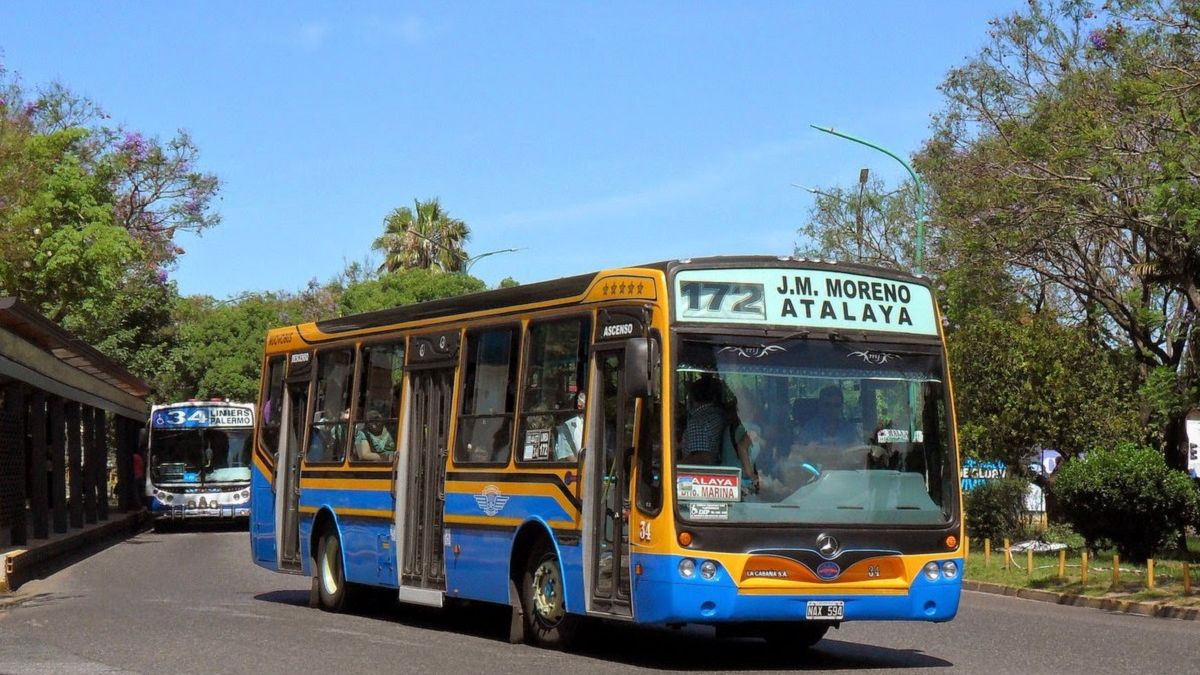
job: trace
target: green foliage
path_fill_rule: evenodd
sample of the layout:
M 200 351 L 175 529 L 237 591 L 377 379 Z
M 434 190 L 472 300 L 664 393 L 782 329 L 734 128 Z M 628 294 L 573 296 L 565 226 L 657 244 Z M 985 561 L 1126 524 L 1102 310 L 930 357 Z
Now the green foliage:
M 0 294 L 14 294 L 146 380 L 156 389 L 172 371 L 175 330 L 170 317 L 178 293 L 167 280 L 168 270 L 182 250 L 173 243 L 178 231 L 198 232 L 220 220 L 211 207 L 219 185 L 216 177 L 195 170 L 198 150 L 184 131 L 164 142 L 106 124 L 107 116 L 96 105 L 56 84 L 30 94 L 0 66 Z
M 1114 545 L 1122 557 L 1132 561 L 1143 561 L 1169 545 L 1182 529 L 1195 520 L 1200 510 L 1200 496 L 1186 474 L 1168 468 L 1161 454 L 1155 450 L 1126 444 L 1111 450 L 1097 450 L 1085 458 L 1066 462 L 1056 473 L 1052 489 L 1062 514 L 1093 550 L 1107 543 Z
M 400 306 L 486 290 L 486 285 L 479 279 L 460 273 L 442 273 L 427 269 L 406 269 L 383 275 L 376 279 L 372 279 L 348 286 L 340 297 L 339 306 L 343 314 L 352 314 Z
M 936 197 L 933 221 L 957 266 L 969 269 L 1001 268 L 1030 310 L 1085 329 L 1093 342 L 1136 360 L 1138 367 L 1126 370 L 1146 398 L 1138 403 L 1153 413 L 1144 420 L 1162 429 L 1178 423 L 1181 407 L 1171 400 L 1175 394 L 1192 391 L 1200 365 L 1187 345 L 1200 312 L 1200 144 L 1192 111 L 1200 109 L 1200 26 L 1191 0 L 1103 3 L 1074 0 L 1031 0 L 1025 8 L 991 22 L 988 42 L 972 59 L 950 71 L 941 87 L 947 106 L 935 119 L 934 132 L 916 161 Z M 1171 384 L 1162 373 L 1178 374 L 1181 380 Z
M 497 287 L 500 288 L 509 288 L 519 286 L 519 282 L 510 276 L 508 276 L 500 281 Z
M 1027 480 L 1016 478 L 1006 478 L 986 481 L 964 495 L 967 532 L 973 539 L 980 541 L 987 539 L 997 542 L 1003 538 L 1018 539 L 1022 533 L 1025 496 L 1030 486 Z
M 1025 316 L 1017 320 L 999 318 L 987 312 L 976 312 L 948 336 L 948 346 L 955 383 L 961 447 L 966 455 L 986 459 L 999 459 L 1011 466 L 1020 466 L 1022 457 L 1035 448 L 1054 448 L 1069 456 L 1138 436 L 1138 410 L 1127 387 L 1117 358 L 1104 347 L 1092 343 L 1083 329 L 1064 326 L 1047 316 Z

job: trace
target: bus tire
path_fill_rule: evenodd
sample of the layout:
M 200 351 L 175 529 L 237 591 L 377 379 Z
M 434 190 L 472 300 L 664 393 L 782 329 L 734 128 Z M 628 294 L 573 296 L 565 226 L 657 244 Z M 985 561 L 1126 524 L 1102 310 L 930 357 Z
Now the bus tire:
M 328 529 L 320 537 L 314 569 L 320 609 L 332 612 L 341 612 L 347 608 L 348 587 L 343 568 L 340 541 L 335 531 Z
M 805 622 L 773 625 L 765 630 L 763 636 L 772 649 L 780 651 L 811 648 L 819 642 L 825 635 L 830 627 L 828 623 L 811 623 Z
M 522 579 L 521 591 L 526 639 L 533 644 L 552 649 L 565 649 L 571 644 L 577 632 L 579 617 L 566 612 L 562 566 L 555 549 L 543 538 L 531 550 Z

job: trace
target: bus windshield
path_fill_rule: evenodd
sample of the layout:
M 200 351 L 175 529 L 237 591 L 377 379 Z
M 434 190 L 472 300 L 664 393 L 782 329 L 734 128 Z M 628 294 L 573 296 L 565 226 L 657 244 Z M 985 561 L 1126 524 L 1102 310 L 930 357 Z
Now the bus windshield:
M 682 338 L 675 373 L 674 452 L 677 506 L 682 520 L 739 523 L 791 523 L 857 525 L 945 525 L 953 516 L 956 474 L 949 436 L 949 412 L 941 348 L 932 346 L 797 339 L 776 342 L 741 338 Z
M 155 483 L 217 483 L 244 482 L 250 480 L 249 455 L 250 447 L 247 441 L 250 435 L 250 429 L 193 429 L 161 430 L 155 429 L 151 438 L 150 459 L 150 478 Z

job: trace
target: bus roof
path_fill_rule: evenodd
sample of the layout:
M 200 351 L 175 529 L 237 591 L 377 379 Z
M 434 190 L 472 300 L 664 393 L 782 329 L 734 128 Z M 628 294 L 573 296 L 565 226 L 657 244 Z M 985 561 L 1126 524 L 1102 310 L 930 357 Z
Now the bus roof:
M 853 263 L 843 263 L 790 257 L 745 255 L 741 256 L 723 256 L 670 260 L 607 270 L 513 287 L 491 290 L 320 321 L 311 324 L 322 334 L 333 335 L 419 321 L 427 321 L 503 307 L 516 307 L 537 304 L 580 301 L 598 278 L 608 275 L 639 271 L 654 271 L 670 274 L 679 269 L 713 267 L 762 267 L 779 266 L 816 269 L 832 269 L 869 274 L 929 286 L 928 280 L 898 270 Z M 292 327 L 273 328 L 272 333 Z

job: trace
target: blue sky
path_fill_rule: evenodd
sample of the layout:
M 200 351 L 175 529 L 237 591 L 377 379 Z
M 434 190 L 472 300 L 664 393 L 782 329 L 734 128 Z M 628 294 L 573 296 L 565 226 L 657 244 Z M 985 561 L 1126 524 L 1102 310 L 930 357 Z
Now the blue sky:
M 182 293 L 227 297 L 249 290 L 300 290 L 309 279 L 327 280 L 351 261 L 365 260 L 389 210 L 431 196 L 471 227 L 470 255 L 513 247 L 522 250 L 480 258 L 470 271 L 493 285 L 508 275 L 525 283 L 617 266 L 681 257 L 742 253 L 791 254 L 812 197 L 794 185 L 852 184 L 862 166 L 897 183 L 904 169 L 881 154 L 808 128 L 809 123 L 830 125 L 909 156 L 927 135 L 930 116 L 942 106 L 936 85 L 983 44 L 989 18 L 1022 7 L 1020 0 L 965 2 L 477 2 L 429 3 L 43 2 L 0 5 L 0 47 L 5 65 L 30 86 L 56 80 L 100 103 L 119 124 L 164 138 L 185 127 L 201 149 L 201 166 L 222 178 L 220 226 L 180 242 L 187 251 L 172 274 Z

